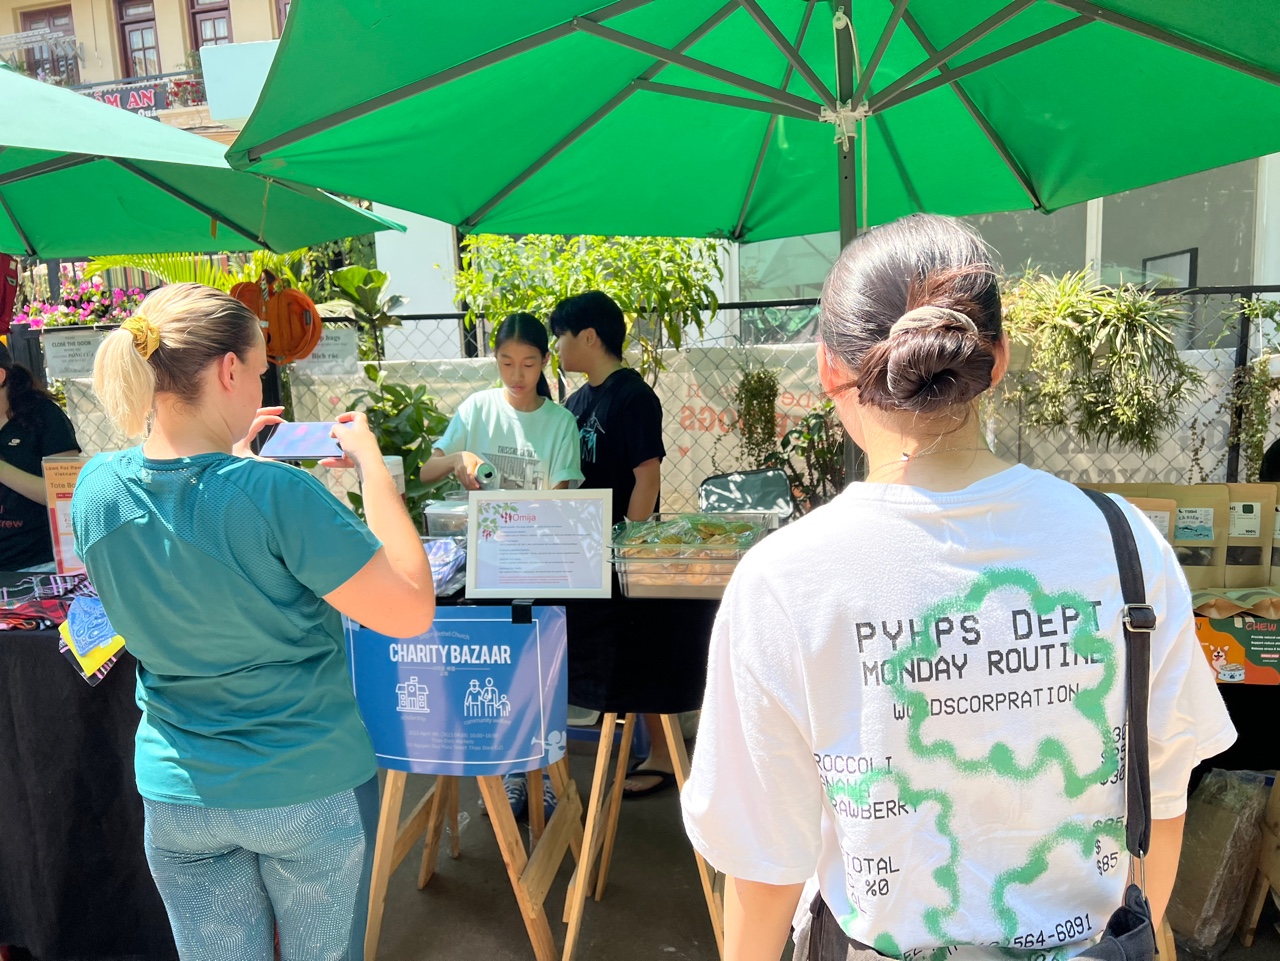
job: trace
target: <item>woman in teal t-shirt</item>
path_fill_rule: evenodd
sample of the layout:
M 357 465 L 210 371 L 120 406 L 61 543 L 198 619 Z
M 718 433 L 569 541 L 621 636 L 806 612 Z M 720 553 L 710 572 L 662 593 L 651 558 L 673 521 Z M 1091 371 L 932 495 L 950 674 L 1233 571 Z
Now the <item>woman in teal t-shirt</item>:
M 105 408 L 126 437 L 148 434 L 141 446 L 94 458 L 82 471 L 71 506 L 77 546 L 112 624 L 138 660 L 137 782 L 146 810 L 146 853 L 183 961 L 271 961 L 276 930 L 282 958 L 297 961 L 361 960 L 378 805 L 375 760 L 353 697 L 339 611 L 387 635 L 410 636 L 428 629 L 434 613 L 434 590 L 427 558 L 363 415 L 344 414 L 333 432 L 346 457 L 328 464 L 360 469 L 368 528 L 304 470 L 253 458 L 247 444 L 265 424 L 280 422 L 280 408 L 261 409 L 261 377 L 268 365 L 258 318 L 238 301 L 209 287 L 182 283 L 153 292 L 125 325 L 105 338 L 95 360 L 94 386 Z

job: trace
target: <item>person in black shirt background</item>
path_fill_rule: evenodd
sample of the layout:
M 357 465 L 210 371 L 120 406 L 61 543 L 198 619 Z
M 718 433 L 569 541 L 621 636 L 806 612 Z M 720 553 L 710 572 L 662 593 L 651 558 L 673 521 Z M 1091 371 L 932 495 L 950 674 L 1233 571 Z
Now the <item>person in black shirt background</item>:
M 81 452 L 70 420 L 50 394 L 39 386 L 26 368 L 14 364 L 6 348 L 0 347 L 0 570 L 53 570 L 54 558 L 41 460 L 49 456 L 75 456 Z
M 613 493 L 613 522 L 645 520 L 656 511 L 659 502 L 662 459 L 666 454 L 662 438 L 662 407 L 654 391 L 635 370 L 626 366 L 621 358 L 627 329 L 620 307 L 604 292 L 591 291 L 562 300 L 551 313 L 549 326 L 556 340 L 561 370 L 586 374 L 588 383 L 568 397 L 565 407 L 576 416 L 581 434 L 581 466 L 584 489 L 611 489 Z M 623 796 L 638 797 L 674 786 L 673 765 L 658 715 L 646 714 L 644 718 L 653 746 L 649 758 L 642 762 L 627 780 Z M 611 624 L 599 616 L 601 607 L 589 608 L 583 604 L 575 626 L 571 618 L 570 643 L 574 643 L 573 625 L 584 631 L 617 629 L 626 618 L 616 617 Z

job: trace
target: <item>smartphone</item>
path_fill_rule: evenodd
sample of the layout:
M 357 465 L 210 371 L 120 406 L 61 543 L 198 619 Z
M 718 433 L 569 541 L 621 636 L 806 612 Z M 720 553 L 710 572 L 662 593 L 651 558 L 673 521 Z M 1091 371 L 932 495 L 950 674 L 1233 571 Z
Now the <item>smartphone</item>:
M 344 457 L 338 442 L 330 435 L 334 424 L 330 422 L 301 422 L 279 424 L 258 455 L 267 459 L 290 461 L 319 460 Z

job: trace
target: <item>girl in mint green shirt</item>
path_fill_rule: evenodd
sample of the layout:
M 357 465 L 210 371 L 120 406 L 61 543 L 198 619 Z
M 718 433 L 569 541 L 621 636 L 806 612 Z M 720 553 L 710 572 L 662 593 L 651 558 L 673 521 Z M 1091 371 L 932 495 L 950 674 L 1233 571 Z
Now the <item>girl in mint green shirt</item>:
M 433 445 L 433 456 L 423 466 L 419 476 L 428 484 L 454 473 L 466 489 L 479 489 L 476 470 L 485 462 L 495 469 L 502 489 L 549 489 L 576 486 L 584 479 L 580 466 L 580 436 L 575 416 L 553 401 L 543 370 L 549 356 L 549 340 L 545 326 L 531 314 L 519 313 L 509 316 L 498 329 L 495 341 L 495 354 L 503 387 L 472 394 L 458 407 L 444 435 Z

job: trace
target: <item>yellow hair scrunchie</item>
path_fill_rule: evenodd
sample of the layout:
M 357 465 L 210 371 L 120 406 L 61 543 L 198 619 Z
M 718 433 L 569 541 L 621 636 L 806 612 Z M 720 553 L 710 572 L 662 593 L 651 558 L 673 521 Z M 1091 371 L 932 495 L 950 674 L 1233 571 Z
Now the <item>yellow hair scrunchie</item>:
M 160 345 L 160 330 L 154 323 L 141 314 L 136 314 L 122 323 L 122 328 L 132 334 L 135 349 L 141 354 L 144 360 L 148 359 Z

